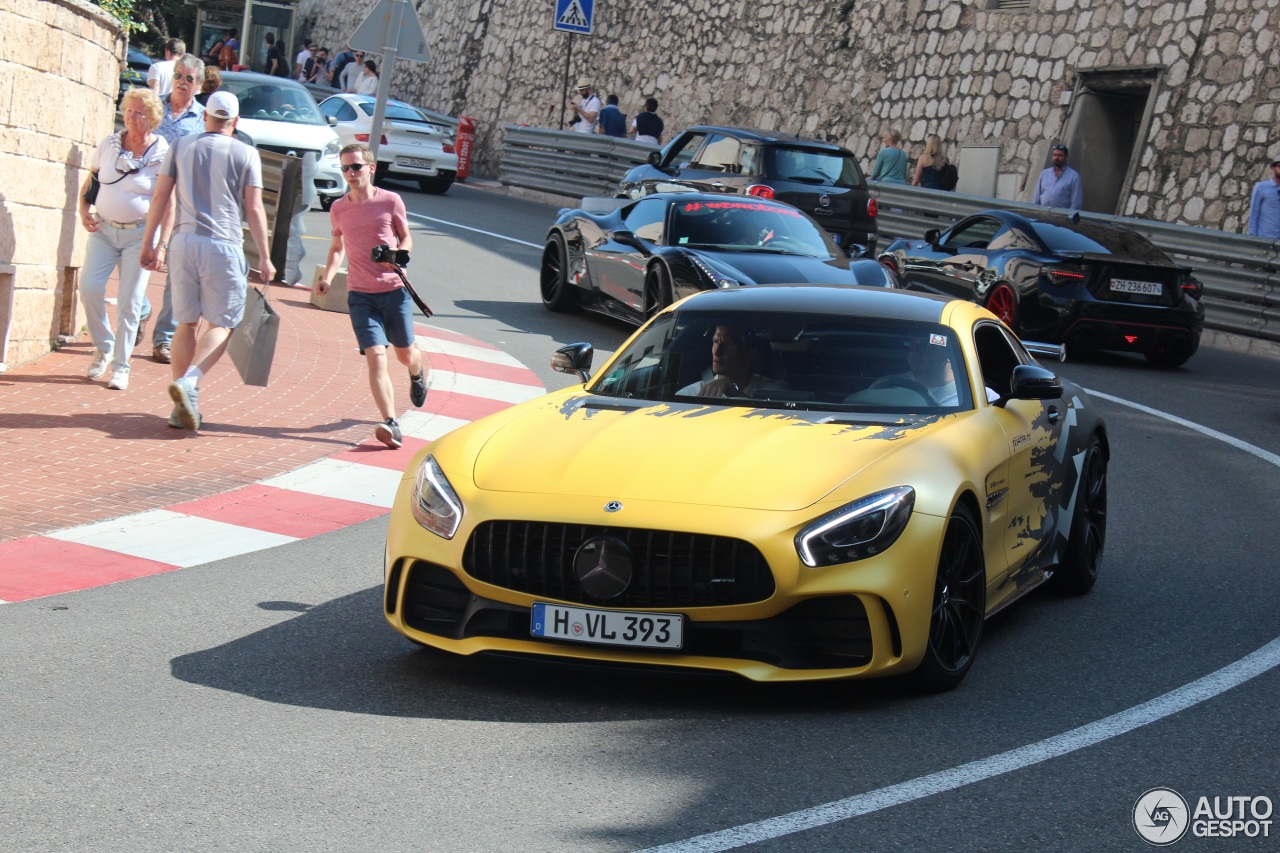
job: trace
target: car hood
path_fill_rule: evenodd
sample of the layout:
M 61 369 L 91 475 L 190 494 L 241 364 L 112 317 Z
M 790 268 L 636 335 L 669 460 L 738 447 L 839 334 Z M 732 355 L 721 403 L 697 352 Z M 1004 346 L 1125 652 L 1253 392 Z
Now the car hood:
M 842 283 L 849 280 L 849 260 L 846 256 L 825 259 L 796 255 L 756 252 L 698 250 L 697 254 L 709 262 L 719 271 L 744 283 Z
M 327 125 L 309 125 L 259 119 L 241 116 L 236 126 L 249 135 L 258 146 L 268 146 L 275 150 L 279 148 L 318 151 L 323 152 L 329 143 L 337 141 L 338 137 L 332 128 Z
M 897 453 L 939 429 L 939 418 L 906 423 L 862 424 L 818 422 L 830 414 L 732 407 L 655 404 L 633 408 L 635 402 L 580 394 L 569 397 L 548 397 L 527 404 L 491 432 L 477 450 L 472 473 L 475 486 L 486 491 L 547 495 L 598 496 L 607 500 L 635 500 L 790 512 L 813 505 L 867 466 Z

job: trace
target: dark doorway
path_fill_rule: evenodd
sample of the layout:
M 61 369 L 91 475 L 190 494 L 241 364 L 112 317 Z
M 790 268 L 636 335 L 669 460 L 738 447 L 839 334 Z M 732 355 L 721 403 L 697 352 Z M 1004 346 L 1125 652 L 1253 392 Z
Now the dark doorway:
M 1113 214 L 1122 213 L 1138 166 L 1141 152 L 1139 141 L 1146 137 L 1159 69 L 1134 69 L 1130 70 L 1086 73 L 1080 76 L 1066 130 L 1065 140 L 1070 149 L 1069 163 L 1081 174 L 1085 210 Z

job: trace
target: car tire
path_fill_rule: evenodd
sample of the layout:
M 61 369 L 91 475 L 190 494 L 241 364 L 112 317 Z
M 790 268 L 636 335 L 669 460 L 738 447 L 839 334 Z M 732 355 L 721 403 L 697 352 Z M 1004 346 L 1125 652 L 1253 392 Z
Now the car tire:
M 421 191 L 426 193 L 435 194 L 445 194 L 455 181 L 451 178 L 421 178 L 418 182 Z
M 655 264 L 646 272 L 644 291 L 644 320 L 647 321 L 666 307 L 672 303 L 672 290 L 669 273 L 663 265 Z
M 1105 545 L 1107 506 L 1107 488 L 1106 484 L 1107 464 L 1106 455 L 1098 438 L 1094 436 L 1087 447 L 1081 469 L 1070 533 L 1064 557 L 1051 580 L 1058 591 L 1068 595 L 1082 595 L 1088 593 L 1095 585 Z
M 1017 297 L 1012 287 L 1004 282 L 999 282 L 993 286 L 987 294 L 984 306 L 1017 333 Z
M 567 313 L 577 311 L 579 306 L 576 289 L 568 280 L 568 259 L 567 248 L 562 235 L 557 233 L 550 238 L 545 246 L 540 271 L 540 285 L 543 304 L 550 311 Z
M 1169 369 L 1180 367 L 1195 353 L 1196 348 L 1180 342 L 1173 345 L 1154 350 L 1148 351 L 1144 354 L 1148 362 L 1154 366 Z
M 916 688 L 931 692 L 951 690 L 963 680 L 974 660 L 982 636 L 985 617 L 986 574 L 981 535 L 971 509 L 958 504 L 948 521 L 942 545 L 932 602 L 926 651 L 920 665 L 910 676 Z
M 336 199 L 334 197 L 326 196 L 321 196 L 319 200 L 320 204 L 322 210 L 328 212 L 331 208 L 333 203 Z

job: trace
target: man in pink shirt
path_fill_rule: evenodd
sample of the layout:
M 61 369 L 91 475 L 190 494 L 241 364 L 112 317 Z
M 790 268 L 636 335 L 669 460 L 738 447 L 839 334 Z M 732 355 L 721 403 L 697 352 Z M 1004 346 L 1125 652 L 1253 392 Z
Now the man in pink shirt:
M 355 142 L 340 149 L 341 168 L 350 191 L 334 203 L 330 211 L 332 238 L 324 275 L 316 287 L 321 295 L 327 292 L 333 276 L 346 258 L 349 313 L 361 353 L 366 358 L 371 390 L 382 420 L 375 429 L 375 436 L 390 448 L 399 448 L 403 441 L 396 414 L 392 384 L 388 372 L 387 346 L 391 346 L 397 359 L 409 369 L 411 401 L 416 408 L 424 404 L 427 392 L 421 354 L 416 345 L 413 324 L 413 305 L 396 269 L 407 263 L 412 244 L 404 204 L 399 195 L 373 185 L 373 156 L 368 146 Z M 395 250 L 396 261 L 374 261 L 370 254 L 378 246 Z

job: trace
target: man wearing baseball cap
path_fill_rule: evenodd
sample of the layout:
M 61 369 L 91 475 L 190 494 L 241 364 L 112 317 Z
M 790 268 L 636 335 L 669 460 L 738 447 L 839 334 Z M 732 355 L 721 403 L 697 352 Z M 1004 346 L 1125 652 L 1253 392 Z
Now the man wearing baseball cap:
M 1043 170 L 1038 180 L 1032 202 L 1046 206 L 1079 210 L 1083 205 L 1082 183 L 1079 173 L 1067 164 L 1068 151 L 1067 146 L 1061 143 L 1056 143 L 1051 146 L 1051 165 Z
M 1249 224 L 1247 233 L 1252 236 L 1280 239 L 1280 157 L 1274 157 L 1269 164 L 1271 178 L 1260 182 L 1254 186 L 1251 197 Z
M 174 404 L 168 426 L 198 430 L 202 421 L 198 406 L 198 383 L 222 357 L 231 331 L 242 319 L 247 288 L 248 266 L 244 256 L 242 222 L 247 222 L 259 255 L 263 283 L 272 280 L 275 270 L 270 260 L 266 218 L 262 200 L 261 161 L 257 150 L 233 137 L 239 113 L 238 99 L 229 91 L 216 91 L 209 97 L 204 114 L 205 133 L 177 139 L 162 164 L 157 180 L 143 238 L 142 265 L 150 270 L 156 267 L 153 235 L 167 214 L 172 200 L 176 208 L 168 259 L 172 282 L 173 315 L 178 325 L 172 342 L 171 381 L 167 391 Z M 206 326 L 197 338 L 197 328 L 203 318 Z
M 573 107 L 577 117 L 572 126 L 572 130 L 583 133 L 594 133 L 596 126 L 596 122 L 601 109 L 601 102 L 593 90 L 590 80 L 584 76 L 578 80 L 577 91 L 582 101 Z

